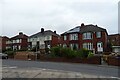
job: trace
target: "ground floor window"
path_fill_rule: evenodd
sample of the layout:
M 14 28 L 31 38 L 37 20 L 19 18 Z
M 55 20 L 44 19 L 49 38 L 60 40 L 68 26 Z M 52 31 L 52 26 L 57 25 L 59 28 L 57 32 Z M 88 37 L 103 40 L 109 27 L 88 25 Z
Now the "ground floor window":
M 93 43 L 83 43 L 83 48 L 90 50 L 93 50 Z
M 67 47 L 67 45 L 65 44 L 63 44 L 63 47 Z
M 73 50 L 77 50 L 78 48 L 78 44 L 76 43 L 72 43 L 71 45 L 70 43 L 70 48 Z

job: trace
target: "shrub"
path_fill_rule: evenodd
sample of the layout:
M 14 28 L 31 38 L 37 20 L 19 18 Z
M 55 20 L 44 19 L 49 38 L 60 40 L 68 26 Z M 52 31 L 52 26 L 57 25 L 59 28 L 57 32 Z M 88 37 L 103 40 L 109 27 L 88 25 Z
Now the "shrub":
M 87 58 L 93 57 L 95 55 L 91 52 L 90 51 Z
M 68 52 L 66 57 L 69 58 L 75 58 L 77 56 L 77 52 L 73 50 L 70 50 L 69 53 Z
M 76 52 L 73 50 L 72 50 L 69 48 L 56 47 L 54 47 L 50 49 L 51 53 L 51 57 L 52 56 L 56 57 L 54 56 L 58 57 L 62 57 L 71 58 L 76 57 Z
M 70 58 L 75 58 L 76 56 L 76 51 L 74 50 L 69 49 L 71 48 L 62 48 L 61 54 L 62 52 L 63 56 L 63 57 Z
M 14 56 L 15 52 L 13 51 L 6 51 L 5 54 L 7 54 L 9 56 Z
M 92 57 L 93 56 L 92 52 L 86 49 L 82 49 L 75 51 L 77 50 L 72 50 L 69 48 L 55 47 L 54 47 L 50 49 L 51 53 L 50 56 L 55 57 L 60 57 L 73 58 L 83 58 Z
M 21 49 L 16 51 L 27 51 L 27 49 L 25 48 Z
M 82 58 L 87 58 L 90 51 L 86 49 L 83 48 L 83 49 L 78 50 L 77 53 L 77 57 Z
M 52 55 L 55 54 L 53 55 L 57 56 L 61 57 L 62 55 L 60 53 L 61 47 L 54 47 L 50 49 Z

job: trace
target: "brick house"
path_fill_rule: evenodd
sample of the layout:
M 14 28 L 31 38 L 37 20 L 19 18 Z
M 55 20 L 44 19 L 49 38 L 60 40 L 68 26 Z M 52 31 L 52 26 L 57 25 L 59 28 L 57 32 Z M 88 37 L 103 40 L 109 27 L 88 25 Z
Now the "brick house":
M 110 34 L 112 35 L 108 35 L 108 43 L 112 44 L 110 45 L 112 48 L 112 50 L 110 51 L 115 52 L 120 52 L 120 34 Z
M 0 40 L 1 51 L 4 51 L 9 48 L 9 44 L 8 46 L 6 43 L 9 39 L 9 37 L 5 36 L 1 36 L 0 38 L 1 42 Z
M 41 28 L 41 31 L 37 33 L 30 36 L 29 36 L 28 40 L 29 44 L 29 49 L 31 49 L 37 46 L 37 49 L 44 49 L 53 47 L 58 45 L 59 37 L 58 33 L 57 35 L 55 30 L 54 32 L 50 30 L 48 30 L 44 31 L 44 28 Z
M 18 33 L 20 34 L 15 36 L 11 38 L 10 37 L 10 41 L 9 39 L 6 43 L 11 46 L 12 49 L 15 50 L 27 50 L 28 46 L 28 41 L 27 43 L 28 36 L 24 34 L 21 32 Z
M 84 25 L 82 22 L 81 26 L 78 26 L 65 32 L 62 34 L 61 35 L 61 43 L 63 47 L 68 47 L 72 49 L 76 48 L 77 49 L 85 48 L 89 50 L 93 50 L 92 51 L 94 50 L 96 53 L 100 52 L 104 52 L 107 47 L 107 34 L 108 36 L 106 29 L 99 27 L 96 25 L 91 25 L 93 24 L 88 25 Z

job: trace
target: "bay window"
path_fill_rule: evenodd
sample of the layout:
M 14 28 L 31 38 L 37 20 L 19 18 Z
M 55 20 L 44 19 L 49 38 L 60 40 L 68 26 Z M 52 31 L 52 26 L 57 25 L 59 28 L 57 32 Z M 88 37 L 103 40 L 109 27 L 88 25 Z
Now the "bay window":
M 93 43 L 83 43 L 83 48 L 90 50 L 93 50 Z

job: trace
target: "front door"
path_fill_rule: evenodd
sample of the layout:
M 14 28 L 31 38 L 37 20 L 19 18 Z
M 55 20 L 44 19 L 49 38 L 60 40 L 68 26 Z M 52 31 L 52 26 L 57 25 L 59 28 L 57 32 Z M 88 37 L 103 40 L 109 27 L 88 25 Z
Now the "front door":
M 98 42 L 97 45 L 97 51 L 99 52 L 103 52 L 103 43 L 102 42 Z

